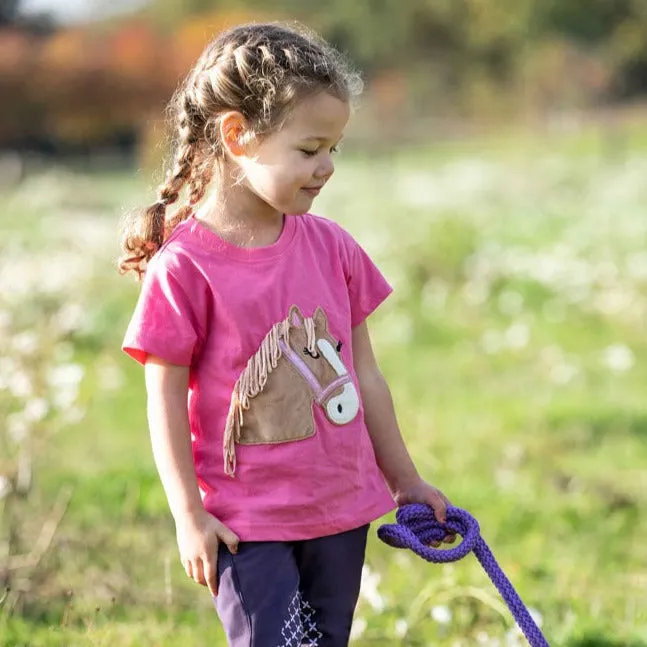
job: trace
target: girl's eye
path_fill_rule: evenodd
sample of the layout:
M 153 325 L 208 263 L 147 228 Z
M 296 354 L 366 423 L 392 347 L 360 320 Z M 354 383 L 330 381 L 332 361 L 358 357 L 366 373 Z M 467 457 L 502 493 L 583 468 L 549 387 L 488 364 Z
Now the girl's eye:
M 336 350 L 338 353 L 341 352 L 342 346 L 342 341 L 339 341 L 336 347 Z
M 319 151 L 319 150 L 300 149 L 303 154 L 307 157 L 313 157 L 317 155 Z M 340 149 L 340 147 L 338 146 L 334 146 L 330 148 L 330 154 L 335 154 L 339 153 Z

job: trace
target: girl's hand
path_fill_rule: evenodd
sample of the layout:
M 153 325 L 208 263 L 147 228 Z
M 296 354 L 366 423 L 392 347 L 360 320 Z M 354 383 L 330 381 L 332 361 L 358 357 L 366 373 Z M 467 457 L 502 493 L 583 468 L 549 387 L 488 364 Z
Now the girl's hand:
M 426 504 L 433 509 L 435 516 L 439 523 L 446 524 L 446 508 L 452 504 L 447 497 L 439 490 L 421 479 L 420 479 L 409 486 L 397 491 L 394 498 L 398 507 L 414 503 Z M 454 533 L 448 532 L 442 541 L 445 543 L 453 543 L 457 537 Z M 441 542 L 432 542 L 432 546 L 439 546 Z
M 232 554 L 237 553 L 239 539 L 232 531 L 204 509 L 196 513 L 188 515 L 176 521 L 176 535 L 181 561 L 189 578 L 209 588 L 212 596 L 217 596 L 217 569 L 218 547 L 219 542 L 225 543 Z

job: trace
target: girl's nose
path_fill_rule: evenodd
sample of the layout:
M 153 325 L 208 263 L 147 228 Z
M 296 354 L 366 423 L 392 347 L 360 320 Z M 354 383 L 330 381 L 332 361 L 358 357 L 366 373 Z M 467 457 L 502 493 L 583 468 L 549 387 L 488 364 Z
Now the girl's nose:
M 326 156 L 321 162 L 316 170 L 315 175 L 318 179 L 328 179 L 334 172 L 334 163 L 331 156 Z

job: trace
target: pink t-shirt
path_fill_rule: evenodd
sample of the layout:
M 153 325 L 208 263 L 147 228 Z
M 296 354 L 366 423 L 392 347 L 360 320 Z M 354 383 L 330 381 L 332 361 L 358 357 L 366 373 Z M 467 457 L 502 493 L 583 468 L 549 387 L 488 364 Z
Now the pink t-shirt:
M 364 419 L 351 349 L 351 332 L 390 294 L 391 288 L 365 252 L 346 231 L 332 221 L 312 215 L 286 216 L 280 237 L 272 246 L 244 249 L 229 244 L 194 217 L 180 224 L 149 264 L 138 302 L 123 343 L 123 350 L 142 364 L 149 353 L 175 364 L 190 366 L 188 405 L 195 469 L 205 508 L 233 530 L 243 541 L 300 540 L 346 531 L 373 521 L 396 507 L 376 462 Z

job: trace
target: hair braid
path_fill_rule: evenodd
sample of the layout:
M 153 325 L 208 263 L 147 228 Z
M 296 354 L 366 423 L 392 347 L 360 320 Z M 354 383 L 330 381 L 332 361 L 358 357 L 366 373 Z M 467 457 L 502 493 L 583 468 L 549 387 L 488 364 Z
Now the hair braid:
M 147 263 L 159 249 L 174 226 L 188 217 L 192 208 L 182 208 L 167 223 L 167 207 L 178 200 L 183 187 L 191 177 L 198 147 L 199 136 L 196 131 L 201 121 L 193 118 L 194 110 L 188 93 L 180 97 L 182 104 L 178 114 L 178 125 L 179 141 L 175 156 L 173 168 L 168 171 L 165 182 L 160 185 L 157 190 L 158 200 L 140 214 L 134 231 L 126 234 L 122 243 L 124 254 L 119 263 L 120 272 L 135 271 L 140 279 L 144 273 Z

